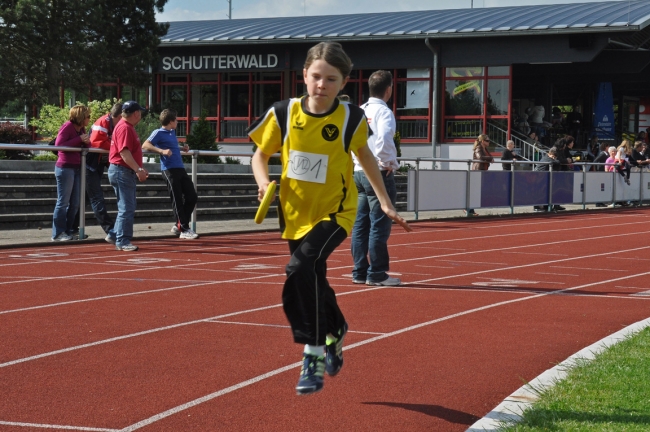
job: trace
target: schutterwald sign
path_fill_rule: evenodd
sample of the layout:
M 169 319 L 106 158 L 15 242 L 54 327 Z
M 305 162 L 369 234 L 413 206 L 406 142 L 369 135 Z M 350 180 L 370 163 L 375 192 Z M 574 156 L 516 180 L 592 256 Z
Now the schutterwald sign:
M 265 70 L 278 68 L 279 62 L 277 54 L 261 54 L 251 53 L 249 54 L 204 55 L 191 55 L 165 56 L 160 60 L 159 71 L 164 72 L 195 71 L 222 71 L 245 70 Z

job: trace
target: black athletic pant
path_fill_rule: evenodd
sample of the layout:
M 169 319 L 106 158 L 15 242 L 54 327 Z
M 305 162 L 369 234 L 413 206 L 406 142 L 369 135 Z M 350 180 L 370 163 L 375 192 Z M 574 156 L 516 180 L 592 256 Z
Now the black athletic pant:
M 163 177 L 166 180 L 172 204 L 177 220 L 176 224 L 180 231 L 184 231 L 189 229 L 189 223 L 198 198 L 193 183 L 184 168 L 171 168 L 162 171 Z
M 299 240 L 289 240 L 289 247 L 292 255 L 289 263 L 286 267 L 287 278 L 284 285 L 283 294 L 283 307 L 292 329 L 295 343 L 315 345 L 325 345 L 326 337 L 328 333 L 336 334 L 345 325 L 345 319 L 337 303 L 335 293 L 326 279 L 327 266 L 326 261 L 330 255 L 343 241 L 347 236 L 345 230 L 336 223 L 331 221 L 324 221 L 317 224 L 306 236 Z

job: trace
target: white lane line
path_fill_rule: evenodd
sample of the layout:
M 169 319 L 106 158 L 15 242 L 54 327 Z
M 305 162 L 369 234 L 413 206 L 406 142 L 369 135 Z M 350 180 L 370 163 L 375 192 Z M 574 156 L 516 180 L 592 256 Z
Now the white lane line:
M 413 247 L 419 245 L 436 244 L 450 242 L 456 242 L 466 240 L 466 238 L 452 238 L 454 239 L 435 240 L 415 243 L 411 242 L 402 244 L 391 244 L 390 247 Z M 193 251 L 201 252 L 205 252 L 206 248 L 201 248 L 197 249 L 148 252 L 141 252 L 139 256 L 150 255 L 154 255 L 166 253 L 185 253 Z M 484 240 L 505 237 L 509 237 L 513 234 L 496 234 L 479 237 L 471 237 L 475 240 Z M 242 245 L 246 248 L 263 246 L 268 249 L 269 244 L 277 245 L 284 244 L 284 242 L 275 242 L 273 243 L 260 243 L 253 245 Z M 201 265 L 204 263 L 194 263 L 167 267 L 174 268 Z M 0 264 L 0 267 L 4 266 L 17 265 L 34 264 L 31 261 L 26 263 L 20 263 Z M 618 226 L 629 225 L 645 224 L 645 222 L 630 222 L 618 224 Z M 58 262 L 63 262 L 66 260 L 40 260 L 39 263 Z M 603 236 L 599 237 L 594 237 L 578 240 L 592 240 L 612 237 L 610 236 Z M 574 231 L 573 228 L 555 229 L 554 232 L 569 231 Z M 124 254 L 118 254 L 100 258 L 105 259 L 116 257 L 124 257 Z M 460 230 L 466 230 L 468 227 L 445 229 L 445 231 Z M 575 240 L 567 240 L 558 242 L 548 243 L 549 245 L 554 244 L 567 243 Z M 228 248 L 237 250 L 233 247 L 216 247 L 214 248 L 207 248 L 207 250 Z M 584 227 L 585 229 L 602 227 L 602 223 L 598 225 L 590 227 Z M 523 223 L 515 226 L 524 226 L 531 225 L 530 223 Z M 79 258 L 69 260 L 86 260 L 85 256 Z M 254 259 L 258 261 L 259 257 L 240 260 L 243 261 Z M 524 245 L 511 248 L 515 249 L 528 246 Z M 219 262 L 231 262 L 237 260 L 224 260 Z M 473 227 L 473 229 L 483 229 L 486 227 Z M 346 252 L 342 250 L 337 250 L 333 253 Z M 478 253 L 484 251 L 474 251 L 466 253 Z M 532 246 L 547 245 L 544 243 Z M 105 274 L 113 272 L 105 272 L 97 274 Z M 157 268 L 155 267 L 146 267 L 146 269 Z M 282 256 L 282 254 L 274 257 L 275 258 Z M 539 226 L 541 224 L 533 224 L 532 225 Z M 135 269 L 123 271 L 135 271 Z M 70 278 L 75 276 L 66 276 Z M 575 221 L 579 219 L 571 219 Z M 597 220 L 602 222 L 602 219 Z M 458 256 L 464 253 L 459 253 Z
M 289 325 L 269 324 L 258 323 L 244 322 L 226 321 L 215 319 L 209 319 L 208 322 L 215 323 L 228 324 L 241 325 L 254 326 L 267 327 L 288 329 L 291 327 Z M 364 334 L 381 335 L 386 334 L 381 332 L 375 332 L 361 331 L 349 330 L 349 333 Z
M 554 266 L 557 268 L 572 269 L 585 270 L 596 271 L 617 272 L 627 272 L 630 270 L 624 270 L 605 268 L 589 268 L 585 267 L 565 266 Z
M 500 252 L 505 250 L 518 249 L 528 247 L 536 247 L 553 244 L 571 243 L 582 240 L 597 240 L 603 238 L 610 238 L 610 236 L 604 236 L 602 237 L 592 237 L 587 239 L 569 240 L 531 245 L 515 246 L 498 249 L 485 250 L 436 255 L 399 260 L 392 260 L 393 263 L 419 261 L 427 259 L 436 259 L 454 256 L 478 253 Z M 86 278 L 92 276 L 132 272 L 136 271 L 157 270 L 159 268 L 149 268 L 143 269 L 139 268 L 137 269 L 130 269 L 119 272 L 103 272 L 72 276 L 42 277 L 18 281 L 6 282 L 0 282 L 0 285 L 14 283 L 19 283 L 58 279 Z M 166 269 L 181 268 L 186 268 L 192 265 L 206 265 L 253 260 L 259 261 L 261 257 L 254 257 L 252 258 L 211 262 L 205 263 L 187 264 L 165 267 Z M 454 275 L 420 281 L 419 283 L 436 280 L 440 280 L 444 279 L 504 270 L 500 267 L 499 269 L 485 270 L 458 276 Z M 638 249 L 627 250 L 580 257 L 573 257 L 559 260 L 547 261 L 546 264 L 617 253 L 633 251 Z M 104 296 L 92 299 L 77 300 L 73 302 L 86 302 L 96 300 L 104 300 L 119 296 L 123 297 L 129 294 L 121 294 L 114 296 Z M 331 271 L 351 268 L 353 266 L 347 265 L 345 266 L 333 267 L 329 269 Z M 140 291 L 133 294 L 145 294 L 148 292 L 159 292 L 162 290 L 152 290 L 150 291 Z M 260 275 L 259 278 L 272 277 L 277 277 L 283 275 Z M 210 271 L 221 272 L 221 270 L 211 269 L 196 269 L 202 271 Z M 162 289 L 168 291 L 180 288 L 171 287 Z M 34 308 L 50 307 L 48 305 L 34 306 Z M 544 263 L 536 263 L 525 266 L 533 266 L 542 264 Z M 520 268 L 521 266 L 509 267 L 511 269 Z M 4 312 L 0 311 L 0 314 L 12 312 L 10 311 Z M 55 304 L 69 304 L 69 302 Z M 553 282 L 545 282 L 550 283 L 558 284 Z
M 0 311 L 0 315 L 19 312 L 53 307 L 80 303 L 110 299 L 124 297 L 161 292 L 198 287 L 209 285 L 218 285 L 226 283 L 238 283 L 263 278 L 269 277 L 269 275 L 259 275 L 261 276 L 250 277 L 243 279 L 237 279 L 222 281 L 203 282 L 179 286 L 127 293 L 84 299 L 61 302 L 50 304 L 28 307 L 4 311 Z M 281 275 L 273 275 L 276 276 L 283 276 Z
M 628 249 L 621 251 L 617 251 L 600 253 L 576 257 L 572 257 L 560 259 L 521 265 L 504 268 L 491 269 L 473 272 L 462 275 L 451 275 L 440 277 L 417 281 L 411 281 L 410 284 L 431 282 L 434 281 L 473 275 L 505 271 L 522 268 L 527 268 L 542 265 L 546 265 L 561 262 L 597 257 L 602 257 L 606 255 L 613 255 L 625 252 L 633 252 L 635 251 L 649 249 L 650 245 L 636 248 Z M 414 258 L 403 261 L 413 261 L 420 260 L 420 258 Z M 485 251 L 476 251 L 479 253 L 491 252 L 493 250 L 487 250 Z M 548 284 L 553 282 L 544 282 Z M 573 240 L 574 242 L 578 240 Z
M 4 425 L 16 427 L 27 427 L 49 429 L 78 430 L 76 431 L 104 432 L 121 432 L 117 429 L 95 428 L 91 427 L 71 426 L 65 425 L 39 424 L 18 422 L 0 421 L 0 425 Z
M 345 351 L 375 342 L 455 318 L 483 311 L 497 307 L 548 296 L 564 292 L 580 289 L 611 282 L 628 279 L 640 276 L 649 275 L 650 271 L 642 274 L 630 275 L 615 279 L 586 284 L 549 293 L 544 293 L 532 296 L 509 300 L 479 307 L 425 322 L 380 335 L 352 344 L 346 346 Z M 264 380 L 284 372 L 300 367 L 303 362 L 298 362 L 274 370 L 237 384 L 215 392 L 165 411 L 122 429 L 120 432 L 132 432 L 139 429 L 173 415 L 216 398 Z
M 19 359 L 0 364 L 0 368 L 6 367 L 51 356 L 100 345 L 108 343 L 164 331 L 195 324 L 205 323 L 209 320 L 218 319 L 277 308 L 282 306 L 282 303 L 245 310 L 237 311 L 221 315 L 171 325 L 106 339 L 89 343 L 53 351 Z M 357 293 L 373 291 L 385 288 L 383 287 L 368 287 L 368 288 L 337 294 L 339 296 Z
M 281 328 L 286 329 L 291 327 L 287 325 L 271 324 L 256 323 L 246 322 L 224 321 L 217 319 L 209 319 L 205 321 L 212 323 L 229 324 L 238 325 L 255 326 L 264 327 Z
M 568 276 L 579 277 L 580 275 L 571 274 L 567 274 L 552 272 L 535 272 L 535 274 L 541 274 L 559 276 Z
M 647 291 L 639 292 L 638 293 L 630 294 L 630 296 L 650 296 L 650 290 Z M 624 288 L 622 287 L 616 287 L 619 288 Z M 629 288 L 633 288 L 635 287 L 631 287 Z

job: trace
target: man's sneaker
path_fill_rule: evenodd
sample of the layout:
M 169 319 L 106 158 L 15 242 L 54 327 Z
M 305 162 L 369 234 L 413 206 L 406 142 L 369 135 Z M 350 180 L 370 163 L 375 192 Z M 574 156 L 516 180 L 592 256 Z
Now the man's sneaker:
M 631 183 L 629 178 L 626 178 L 625 181 L 627 184 L 628 185 L 632 184 Z
M 373 286 L 398 286 L 401 284 L 401 280 L 398 278 L 392 278 L 390 277 L 385 280 L 380 282 L 378 282 L 366 281 L 366 285 Z
M 343 365 L 343 341 L 348 329 L 348 324 L 345 322 L 343 329 L 340 330 L 338 339 L 327 345 L 325 351 L 325 370 L 330 377 L 338 374 Z
M 179 234 L 181 239 L 196 239 L 200 236 L 190 229 L 188 229 Z
M 318 392 L 323 389 L 323 378 L 325 366 L 325 358 L 305 353 L 303 355 L 303 364 L 300 375 L 300 378 L 296 387 L 296 391 L 298 395 L 306 395 Z
M 175 234 L 177 237 L 180 236 L 181 232 L 175 224 L 171 229 L 171 233 Z
M 61 233 L 50 240 L 55 241 L 69 241 L 73 239 L 73 237 L 69 235 L 64 232 Z
M 353 278 L 352 281 L 355 284 L 365 284 L 366 282 L 366 280 L 364 279 L 357 279 Z
M 116 250 L 119 250 L 129 252 L 133 252 L 138 250 L 138 246 L 128 243 L 126 244 L 121 246 L 116 245 Z
M 557 211 L 562 211 L 566 210 L 566 208 L 559 205 L 556 205 L 552 208 Z
M 111 244 L 115 244 L 116 242 L 116 238 L 111 237 L 110 233 L 109 235 L 108 233 L 105 238 L 105 241 Z

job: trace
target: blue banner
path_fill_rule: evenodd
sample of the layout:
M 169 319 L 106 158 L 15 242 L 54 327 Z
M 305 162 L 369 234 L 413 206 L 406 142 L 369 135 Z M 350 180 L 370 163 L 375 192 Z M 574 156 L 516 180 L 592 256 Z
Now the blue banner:
M 610 82 L 604 82 L 599 84 L 599 88 L 595 105 L 593 123 L 593 133 L 595 133 L 599 139 L 606 139 L 611 140 L 615 138 L 615 130 L 613 106 L 613 101 L 612 86 Z

